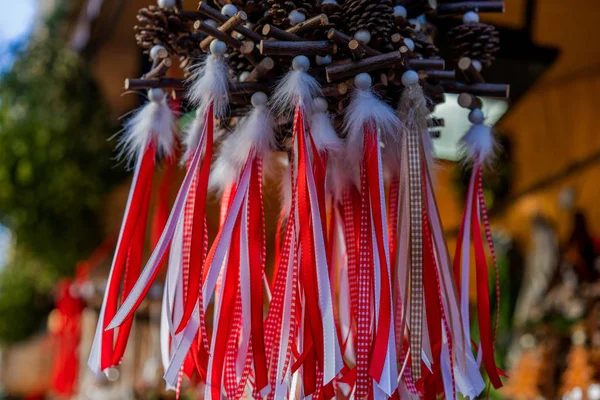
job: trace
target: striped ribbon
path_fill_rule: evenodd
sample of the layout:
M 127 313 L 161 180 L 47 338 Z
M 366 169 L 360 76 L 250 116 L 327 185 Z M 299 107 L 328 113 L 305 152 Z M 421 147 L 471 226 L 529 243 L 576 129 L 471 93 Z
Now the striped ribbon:
M 421 176 L 421 160 L 419 140 L 420 131 L 411 130 L 408 134 L 409 188 L 410 234 L 410 306 L 409 323 L 410 331 L 409 336 L 412 377 L 415 382 L 421 378 L 421 354 L 423 330 L 423 243 L 422 220 L 422 199 Z

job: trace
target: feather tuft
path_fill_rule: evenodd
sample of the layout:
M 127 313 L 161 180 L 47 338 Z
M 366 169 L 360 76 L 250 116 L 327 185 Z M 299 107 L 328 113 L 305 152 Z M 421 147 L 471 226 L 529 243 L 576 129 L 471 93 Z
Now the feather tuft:
M 274 120 L 267 105 L 262 105 L 254 107 L 248 115 L 239 121 L 236 128 L 228 139 L 232 141 L 231 156 L 235 167 L 240 171 L 253 150 L 258 157 L 264 157 L 276 148 L 274 129 Z
M 225 141 L 222 145 L 218 156 L 212 164 L 209 178 L 208 187 L 209 191 L 221 195 L 225 189 L 234 183 L 237 177 L 235 169 L 229 156 L 229 153 Z
M 336 132 L 330 116 L 327 112 L 316 112 L 310 116 L 310 127 L 313 140 L 318 151 L 330 154 L 335 154 L 340 153 L 343 149 L 343 142 Z
M 321 89 L 319 84 L 316 79 L 307 73 L 299 70 L 291 70 L 279 81 L 276 87 L 272 98 L 273 110 L 276 115 L 292 115 L 296 106 L 304 107 L 305 112 L 310 113 L 313 98 L 321 95 Z
M 215 118 L 220 119 L 226 116 L 229 102 L 228 94 L 229 78 L 227 66 L 223 58 L 212 55 L 208 55 L 198 64 L 191 69 L 193 75 L 188 79 L 191 84 L 186 96 L 192 105 L 200 109 L 206 109 L 210 103 L 213 103 Z
M 206 114 L 210 105 L 213 105 L 214 118 L 220 119 L 226 116 L 229 101 L 228 94 L 228 88 L 229 80 L 227 67 L 222 57 L 218 57 L 213 55 L 209 55 L 198 64 L 192 68 L 193 73 L 189 80 L 192 84 L 185 95 L 196 108 L 196 113 L 193 122 L 185 128 L 186 135 L 183 141 L 185 149 L 182 161 L 184 164 L 188 160 L 193 153 L 203 132 Z
M 326 187 L 336 201 L 342 201 L 343 194 L 347 189 L 353 185 L 357 188 L 360 186 L 359 170 L 357 164 L 352 165 L 345 156 L 345 152 L 339 152 L 330 156 L 328 162 Z
M 498 146 L 496 141 L 492 132 L 492 128 L 483 124 L 476 124 L 471 126 L 471 127 L 463 137 L 460 142 L 462 149 L 464 159 L 477 165 L 484 165 L 493 161 L 495 157 L 495 153 Z
M 154 141 L 157 149 L 157 155 L 164 157 L 168 157 L 172 155 L 175 147 L 175 117 L 167 102 L 166 94 L 158 101 L 149 101 L 133 113 L 133 116 L 126 121 L 124 125 L 124 132 L 119 141 L 117 147 L 119 152 L 117 157 L 127 159 L 128 165 L 132 165 L 143 153 L 149 142 Z
M 398 135 L 401 130 L 402 124 L 398 118 L 394 110 L 370 90 L 355 90 L 351 100 L 345 112 L 344 123 L 344 130 L 346 133 L 347 151 L 348 161 L 353 165 L 360 165 L 362 159 L 364 128 L 364 124 L 375 123 L 380 132 L 380 136 L 384 143 L 391 142 L 398 142 Z

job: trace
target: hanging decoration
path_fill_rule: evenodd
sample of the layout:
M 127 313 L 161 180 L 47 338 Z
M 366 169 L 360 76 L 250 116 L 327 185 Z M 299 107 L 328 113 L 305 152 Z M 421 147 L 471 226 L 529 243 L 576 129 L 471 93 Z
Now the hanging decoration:
M 371 90 L 372 80 L 369 74 L 363 73 L 356 76 L 354 82 L 356 89 L 346 111 L 345 124 L 348 157 L 353 165 L 359 165 L 360 187 L 360 205 L 358 210 L 360 216 L 358 232 L 358 251 L 359 257 L 357 269 L 358 291 L 356 396 L 361 398 L 371 393 L 391 397 L 397 386 L 396 350 L 392 308 L 392 296 L 391 273 L 383 174 L 380 142 L 398 141 L 401 125 L 393 109 L 377 97 Z
M 491 128 L 484 124 L 483 112 L 478 108 L 474 108 L 468 116 L 473 125 L 462 139 L 466 160 L 473 164 L 472 172 L 468 189 L 465 209 L 458 237 L 454 263 L 454 275 L 460 295 L 463 328 L 466 334 L 465 341 L 465 346 L 469 345 L 470 322 L 469 317 L 469 294 L 471 239 L 474 247 L 476 275 L 477 309 L 479 331 L 481 343 L 477 351 L 481 351 L 484 366 L 492 384 L 497 388 L 502 386 L 498 369 L 495 363 L 494 354 L 495 330 L 492 332 L 492 324 L 497 327 L 499 312 L 497 308 L 493 322 L 490 307 L 489 281 L 485 245 L 482 237 L 484 233 L 491 256 L 495 273 L 495 288 L 496 304 L 499 308 L 499 298 L 500 294 L 498 274 L 498 269 L 484 195 L 482 173 L 484 166 L 492 160 L 494 156 L 495 144 Z
M 484 246 L 476 228 L 489 233 L 481 189 L 481 168 L 493 145 L 480 111 L 472 112 L 474 126 L 464 139 L 475 166 L 459 244 L 453 272 L 433 189 L 434 153 L 429 128 L 430 113 L 446 92 L 464 93 L 476 105 L 476 95 L 506 96 L 508 85 L 484 83 L 479 71 L 491 62 L 497 47 L 496 35 L 477 25 L 477 40 L 455 32 L 458 71 L 446 70 L 425 19 L 416 25 L 406 18 L 422 12 L 445 14 L 474 10 L 470 3 L 454 9 L 447 2 L 434 7 L 420 0 L 402 2 L 349 0 L 237 1 L 217 7 L 201 0 L 196 11 L 183 11 L 181 2 L 165 0 L 141 11 L 135 39 L 154 59 L 152 70 L 140 79 L 127 79 L 126 88 L 172 89 L 177 96 L 183 89 L 196 114 L 184 140 L 184 162 L 187 172 L 163 230 L 143 271 L 129 268 L 119 303 L 123 245 L 119 242 L 90 364 L 98 372 L 116 364 L 134 314 L 156 277 L 163 261 L 168 264 L 164 287 L 161 320 L 161 353 L 167 386 L 179 395 L 184 375 L 193 383 L 201 382 L 205 398 L 373 398 L 475 398 L 486 388 L 476 354 L 481 354 L 484 368 L 495 387 L 502 385 L 494 362 L 485 257 L 477 253 L 481 345 L 471 343 L 467 289 L 470 232 L 476 245 Z M 283 201 L 276 222 L 265 217 L 264 176 L 279 176 Z M 207 230 L 207 198 L 211 190 L 221 196 L 219 230 L 211 242 Z M 133 187 L 122 235 L 130 235 L 130 215 L 147 213 L 147 201 L 137 200 L 140 184 Z M 175 54 L 190 78 L 185 80 L 164 77 Z M 266 226 L 277 226 L 273 258 L 267 256 Z M 204 59 L 195 69 L 187 67 L 203 52 Z M 142 224 L 135 224 L 136 238 L 143 237 Z M 489 44 L 475 50 L 468 46 L 487 40 Z M 464 24 L 478 23 L 469 12 Z M 213 140 L 220 151 L 213 161 Z M 482 11 L 502 11 L 497 4 Z
M 148 93 L 149 101 L 126 123 L 124 135 L 120 143 L 123 155 L 134 165 L 134 174 L 116 249 L 110 272 L 89 362 L 90 368 L 97 373 L 119 364 L 123 356 L 133 321 L 132 317 L 127 319 L 117 332 L 116 342 L 114 339 L 115 331 L 106 329 L 117 311 L 120 292 L 123 299 L 129 295 L 138 277 L 142 262 L 152 184 L 157 157 L 168 157 L 172 154 L 175 142 L 174 131 L 175 118 L 167 102 L 165 92 L 160 89 L 150 89 Z

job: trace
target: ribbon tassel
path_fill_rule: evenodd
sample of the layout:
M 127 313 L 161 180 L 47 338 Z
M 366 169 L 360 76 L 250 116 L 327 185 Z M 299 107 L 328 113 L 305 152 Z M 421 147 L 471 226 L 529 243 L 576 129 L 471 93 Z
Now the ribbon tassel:
M 473 164 L 465 205 L 465 209 L 459 233 L 454 264 L 454 273 L 457 283 L 461 288 L 461 299 L 465 312 L 463 316 L 463 325 L 468 328 L 468 298 L 470 243 L 472 237 L 474 248 L 476 272 L 477 313 L 481 342 L 481 351 L 485 369 L 494 387 L 498 388 L 502 386 L 499 371 L 495 363 L 494 354 L 495 331 L 492 333 L 492 325 L 488 281 L 488 268 L 483 237 L 484 232 L 488 247 L 490 251 L 496 275 L 496 303 L 498 307 L 500 296 L 498 278 L 498 269 L 491 232 L 489 225 L 483 191 L 483 167 L 494 158 L 495 144 L 491 129 L 483 124 L 483 114 L 479 108 L 471 111 L 469 118 L 473 125 L 461 140 L 465 159 Z M 499 312 L 497 308 L 495 326 L 497 328 Z
M 97 373 L 119 364 L 123 356 L 133 321 L 132 317 L 128 318 L 117 332 L 115 342 L 115 330 L 107 329 L 117 310 L 119 301 L 119 293 L 122 286 L 122 298 L 127 297 L 133 288 L 133 284 L 138 277 L 141 266 L 152 185 L 157 155 L 171 155 L 174 149 L 174 116 L 167 102 L 165 93 L 159 89 L 151 89 L 149 93 L 149 102 L 138 110 L 125 126 L 125 133 L 120 143 L 121 151 L 134 165 L 134 173 L 110 273 L 88 364 L 93 371 Z
M 356 397 L 363 397 L 371 394 L 377 396 L 391 396 L 397 388 L 396 348 L 392 307 L 392 287 L 387 215 L 380 141 L 397 140 L 396 136 L 400 131 L 400 122 L 391 108 L 375 96 L 371 90 L 371 77 L 367 74 L 358 74 L 355 79 L 356 89 L 345 117 L 349 157 L 354 165 L 360 165 L 360 222 L 358 230 L 358 293 Z

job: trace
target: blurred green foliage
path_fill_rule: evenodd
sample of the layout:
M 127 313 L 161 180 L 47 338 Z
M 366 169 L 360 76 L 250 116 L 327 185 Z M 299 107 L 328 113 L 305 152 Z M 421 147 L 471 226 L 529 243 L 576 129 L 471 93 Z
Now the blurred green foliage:
M 8 331 L 11 325 L 21 325 L 20 334 L 33 331 L 37 321 L 25 321 L 28 309 L 31 314 L 45 307 L 36 307 L 36 301 L 50 297 L 45 293 L 60 276 L 71 275 L 78 260 L 85 258 L 103 238 L 99 218 L 102 202 L 109 189 L 122 177 L 123 168 L 114 168 L 113 145 L 106 140 L 116 129 L 109 117 L 107 107 L 85 61 L 77 54 L 66 47 L 60 27 L 60 21 L 66 14 L 64 8 L 59 8 L 56 14 L 18 57 L 11 71 L 0 77 L 0 222 L 11 230 L 15 239 L 14 255 L 0 274 L 0 328 L 0 342 L 22 338 Z
M 15 257 L 9 268 L 4 268 L 0 273 L 0 340 L 4 343 L 16 342 L 26 338 L 46 325 L 45 318 L 39 318 L 51 310 L 51 297 L 49 289 L 50 282 L 41 280 L 38 273 L 39 265 L 30 260 L 25 262 L 26 258 Z

